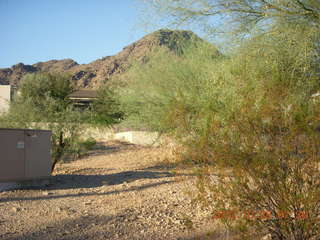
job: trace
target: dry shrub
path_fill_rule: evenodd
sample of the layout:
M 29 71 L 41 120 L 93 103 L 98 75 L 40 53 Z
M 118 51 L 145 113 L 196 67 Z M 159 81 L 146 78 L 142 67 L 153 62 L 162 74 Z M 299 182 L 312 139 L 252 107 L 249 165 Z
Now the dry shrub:
M 273 239 L 280 240 L 295 240 L 318 239 L 320 235 L 320 203 L 319 199 L 320 183 L 319 163 L 320 157 L 320 134 L 318 128 L 320 114 L 318 101 L 313 98 L 312 94 L 319 90 L 319 78 L 314 64 L 318 59 L 318 53 L 309 38 L 303 39 L 301 34 L 293 35 L 291 31 L 290 37 L 284 33 L 273 39 L 266 39 L 263 43 L 254 41 L 251 46 L 246 48 L 247 52 L 241 52 L 237 62 L 239 67 L 233 69 L 233 76 L 236 80 L 234 96 L 238 103 L 230 105 L 226 112 L 213 114 L 204 133 L 189 146 L 199 146 L 204 150 L 195 158 L 211 163 L 202 168 L 202 173 L 199 178 L 198 189 L 198 199 L 212 208 L 213 218 L 221 220 L 239 234 L 239 239 L 253 239 L 256 233 L 267 234 Z M 212 177 L 212 173 L 220 172 L 221 168 L 227 169 L 229 174 Z M 306 35 L 311 32 L 302 32 Z

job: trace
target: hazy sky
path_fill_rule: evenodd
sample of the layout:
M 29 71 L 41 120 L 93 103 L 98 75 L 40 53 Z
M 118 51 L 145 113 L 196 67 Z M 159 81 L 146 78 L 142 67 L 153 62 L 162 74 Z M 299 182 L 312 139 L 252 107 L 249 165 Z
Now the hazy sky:
M 138 27 L 139 21 L 139 13 L 136 0 L 0 0 L 0 68 L 9 67 L 14 64 L 21 62 L 28 64 L 55 59 L 71 58 L 80 63 L 87 63 L 101 57 L 115 54 L 127 45 L 137 40 L 147 33 L 143 29 Z

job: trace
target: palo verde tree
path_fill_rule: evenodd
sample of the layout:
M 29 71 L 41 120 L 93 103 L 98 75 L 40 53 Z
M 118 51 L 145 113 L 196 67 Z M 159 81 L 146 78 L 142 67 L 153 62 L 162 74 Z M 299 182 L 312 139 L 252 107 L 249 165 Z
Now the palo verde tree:
M 320 2 L 316 0 L 231 0 L 147 0 L 141 0 L 145 5 L 149 11 L 154 11 L 153 14 L 159 14 L 163 17 L 171 19 L 173 23 L 177 24 L 186 23 L 193 23 L 200 25 L 207 23 L 214 28 L 219 28 L 222 24 L 224 28 L 228 26 L 231 31 L 241 33 L 246 32 L 254 27 L 258 27 L 265 30 L 270 30 L 270 26 L 274 23 L 279 23 L 288 22 L 302 24 L 309 24 L 310 26 L 319 27 L 320 17 Z M 213 20 L 212 17 L 218 17 Z
M 252 35 L 246 39 L 232 56 L 213 58 L 208 54 L 208 49 L 195 48 L 181 58 L 174 58 L 169 55 L 156 56 L 146 65 L 132 74 L 132 89 L 128 89 L 122 100 L 125 104 L 140 103 L 135 105 L 132 113 L 155 129 L 170 133 L 183 145 L 185 150 L 179 153 L 184 160 L 193 163 L 199 177 L 197 185 L 197 199 L 211 210 L 214 217 L 221 220 L 243 239 L 256 239 L 268 233 L 272 240 L 310 240 L 319 238 L 320 196 L 320 178 L 319 165 L 320 161 L 319 106 L 320 102 L 317 97 L 320 90 L 318 45 L 319 37 L 318 26 L 299 25 L 288 22 L 282 26 L 264 34 Z
M 230 227 L 234 227 L 251 239 L 260 237 L 252 233 L 269 234 L 272 239 L 283 240 L 310 240 L 319 238 L 319 193 L 320 189 L 319 176 L 319 101 L 317 97 L 319 89 L 319 50 L 320 2 L 316 0 L 161 0 L 144 1 L 148 9 L 152 9 L 176 23 L 192 23 L 198 26 L 206 24 L 213 30 L 222 30 L 242 39 L 240 46 L 226 61 L 212 63 L 210 71 L 203 67 L 193 75 L 195 85 L 189 85 L 172 95 L 171 101 L 164 105 L 163 111 L 170 120 L 164 123 L 185 134 L 182 139 L 186 149 L 185 157 L 202 166 L 198 184 L 198 199 L 213 209 L 215 216 L 223 220 Z M 169 75 L 168 66 L 164 65 L 161 78 L 186 79 L 182 69 L 176 70 L 176 78 Z M 213 177 L 212 173 L 222 173 L 218 170 L 225 169 L 228 174 Z M 157 93 L 160 100 L 169 93 L 162 90 L 163 94 Z M 190 97 L 195 90 L 201 90 L 196 98 Z M 206 79 L 202 83 L 204 87 L 197 85 L 203 75 Z

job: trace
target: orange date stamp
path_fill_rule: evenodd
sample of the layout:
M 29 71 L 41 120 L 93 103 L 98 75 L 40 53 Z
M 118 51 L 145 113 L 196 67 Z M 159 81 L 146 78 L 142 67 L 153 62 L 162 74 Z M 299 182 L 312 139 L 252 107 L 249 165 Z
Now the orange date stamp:
M 277 220 L 284 219 L 292 219 L 303 220 L 309 218 L 309 214 L 305 211 L 298 211 L 294 213 L 296 214 L 291 215 L 286 211 L 279 211 L 273 212 L 266 210 L 251 211 L 251 210 L 242 211 L 230 210 L 222 210 L 214 212 L 212 218 L 215 219 L 234 220 L 242 218 L 242 219 L 251 220 L 272 220 L 279 219 Z

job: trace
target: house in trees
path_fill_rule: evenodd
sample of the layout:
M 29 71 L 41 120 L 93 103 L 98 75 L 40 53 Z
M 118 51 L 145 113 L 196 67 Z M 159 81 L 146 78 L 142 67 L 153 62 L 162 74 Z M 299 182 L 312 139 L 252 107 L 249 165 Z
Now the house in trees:
M 69 95 L 69 99 L 73 102 L 74 106 L 80 109 L 85 109 L 90 106 L 90 105 L 97 97 L 97 91 L 93 90 L 79 90 L 74 92 Z

